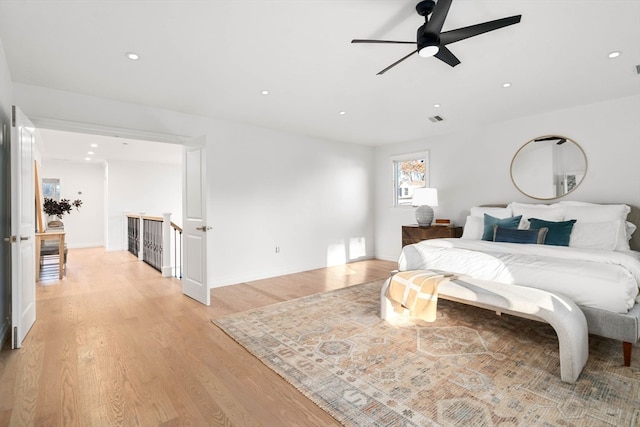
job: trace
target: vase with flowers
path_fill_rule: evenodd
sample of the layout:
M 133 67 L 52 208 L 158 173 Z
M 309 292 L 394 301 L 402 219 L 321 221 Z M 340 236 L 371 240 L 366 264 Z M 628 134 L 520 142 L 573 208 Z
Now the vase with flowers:
M 79 209 L 82 205 L 82 200 L 78 199 L 71 201 L 68 199 L 62 199 L 59 201 L 49 198 L 44 198 L 43 211 L 49 216 L 50 220 L 56 217 L 61 220 L 65 214 L 69 214 L 73 208 Z M 60 222 L 59 226 L 62 226 L 62 223 Z

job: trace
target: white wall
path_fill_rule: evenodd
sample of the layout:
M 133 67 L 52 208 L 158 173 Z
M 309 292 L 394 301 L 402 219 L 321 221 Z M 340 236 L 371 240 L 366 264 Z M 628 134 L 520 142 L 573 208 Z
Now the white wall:
M 208 173 L 213 172 L 208 189 L 213 208 L 210 217 L 213 221 L 215 244 L 211 267 L 215 271 L 215 284 L 225 284 L 267 276 L 272 276 L 348 262 L 373 256 L 371 180 L 372 149 L 355 145 L 334 143 L 257 128 L 246 127 L 239 133 L 229 133 L 223 140 L 212 140 L 208 146 Z M 276 253 L 275 246 L 280 246 L 280 253 Z
M 74 207 L 70 214 L 64 216 L 62 220 L 64 224 L 66 233 L 65 240 L 69 248 L 91 247 L 104 246 L 105 242 L 104 228 L 105 220 L 104 191 L 104 164 L 90 163 L 83 163 L 46 159 L 41 163 L 40 178 L 60 178 L 61 198 L 72 200 L 81 199 L 84 205 L 77 211 Z
M 516 201 L 535 202 L 517 191 L 510 181 L 509 166 L 513 155 L 523 143 L 540 135 L 556 134 L 570 137 L 582 145 L 590 163 L 583 185 L 566 198 L 597 202 L 623 202 L 640 206 L 640 169 L 636 166 L 640 153 L 640 100 L 637 96 L 538 115 L 430 139 L 374 148 L 342 144 L 250 126 L 27 85 L 14 84 L 14 95 L 28 115 L 166 134 L 196 136 L 205 135 L 207 139 L 208 191 L 208 224 L 214 228 L 208 235 L 213 244 L 208 263 L 210 285 L 217 286 L 325 266 L 358 255 L 395 260 L 400 252 L 400 226 L 415 222 L 413 208 L 391 208 L 391 168 L 388 156 L 430 150 L 431 185 L 439 189 L 440 206 L 436 210 L 436 216 L 449 218 L 462 225 L 470 207 L 477 204 Z M 335 176 L 338 172 L 355 178 L 349 186 Z M 360 242 L 365 250 L 345 252 L 353 240 L 355 247 Z M 248 172 L 239 173 L 233 162 L 245 163 Z M 281 246 L 281 254 L 275 254 L 275 245 Z M 133 207 L 121 206 L 122 211 Z
M 436 217 L 450 218 L 458 225 L 463 225 L 470 207 L 481 204 L 515 201 L 534 203 L 538 202 L 521 194 L 512 184 L 509 170 L 512 157 L 522 144 L 538 136 L 552 134 L 566 136 L 580 144 L 587 156 L 588 168 L 584 181 L 577 189 L 564 199 L 594 202 L 621 203 L 640 206 L 640 118 L 640 96 L 634 96 L 596 104 L 582 106 L 490 125 L 479 129 L 424 140 L 378 147 L 375 151 L 376 199 L 375 216 L 376 258 L 396 260 L 401 250 L 401 225 L 415 223 L 414 209 L 391 207 L 391 173 L 390 156 L 426 150 L 430 151 L 431 185 L 439 190 L 439 206 L 435 209 Z
M 213 228 L 207 235 L 212 247 L 208 254 L 209 280 L 211 286 L 218 286 L 327 266 L 335 263 L 374 256 L 373 224 L 373 207 L 372 148 L 349 144 L 343 144 L 213 119 L 21 84 L 14 84 L 15 95 L 27 115 L 31 116 L 173 135 L 207 136 L 208 201 L 207 224 Z M 123 204 L 109 213 L 109 222 L 117 212 L 136 208 Z M 275 254 L 275 245 L 281 246 L 281 253 Z M 111 180 L 113 165 L 109 165 L 108 174 Z M 109 194 L 109 207 L 114 202 Z
M 108 171 L 106 185 L 108 232 L 106 246 L 107 250 L 127 250 L 125 213 L 144 213 L 151 216 L 160 216 L 164 213 L 172 213 L 172 221 L 178 225 L 182 226 L 182 174 L 180 165 L 125 161 L 109 161 L 107 167 Z

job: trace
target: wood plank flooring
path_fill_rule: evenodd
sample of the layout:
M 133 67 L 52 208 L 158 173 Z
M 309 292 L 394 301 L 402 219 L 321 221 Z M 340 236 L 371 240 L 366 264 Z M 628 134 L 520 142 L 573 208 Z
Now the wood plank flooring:
M 0 354 L 0 426 L 340 426 L 337 422 L 251 355 L 209 321 L 214 318 L 299 297 L 387 277 L 397 263 L 371 260 L 219 288 L 212 290 L 212 306 L 206 307 L 182 295 L 179 281 L 172 278 L 161 278 L 159 273 L 127 252 L 105 252 L 103 248 L 70 250 L 66 278 L 40 282 L 37 286 L 37 320 L 20 350 L 10 350 L 6 343 Z

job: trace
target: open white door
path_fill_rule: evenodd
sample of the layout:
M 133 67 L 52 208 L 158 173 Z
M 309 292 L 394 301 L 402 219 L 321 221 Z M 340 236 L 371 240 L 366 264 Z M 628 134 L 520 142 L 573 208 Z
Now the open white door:
M 183 269 L 182 285 L 184 294 L 206 305 L 210 305 L 210 291 L 207 278 L 207 232 L 210 228 L 206 224 L 206 138 L 202 136 L 186 143 L 183 152 Z
M 12 113 L 11 158 L 11 225 L 12 295 L 11 309 L 12 315 L 12 348 L 20 348 L 23 341 L 36 319 L 35 276 L 35 195 L 34 172 L 34 127 L 28 119 L 17 107 L 13 106 Z

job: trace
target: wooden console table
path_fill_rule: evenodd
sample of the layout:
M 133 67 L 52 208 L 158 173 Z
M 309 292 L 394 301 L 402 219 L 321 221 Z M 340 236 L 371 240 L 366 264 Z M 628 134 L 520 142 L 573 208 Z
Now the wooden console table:
M 64 265 L 64 257 L 65 235 L 65 231 L 50 231 L 52 232 L 35 233 L 36 247 L 36 281 L 39 281 L 40 277 L 40 256 L 41 251 L 42 241 L 47 240 L 59 240 L 59 246 L 58 250 L 59 258 L 59 279 L 63 279 Z

